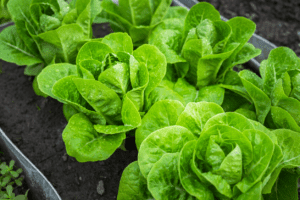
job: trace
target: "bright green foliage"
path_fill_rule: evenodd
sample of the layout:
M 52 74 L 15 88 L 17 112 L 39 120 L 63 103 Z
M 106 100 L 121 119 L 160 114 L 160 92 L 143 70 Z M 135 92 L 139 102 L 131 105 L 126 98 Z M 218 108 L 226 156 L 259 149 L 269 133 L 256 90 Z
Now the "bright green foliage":
M 216 103 L 208 102 L 188 103 L 183 111 L 171 114 L 170 110 L 175 112 L 175 106 L 179 105 L 178 101 L 164 100 L 154 104 L 146 115 L 142 122 L 142 126 L 137 130 L 139 136 L 145 133 L 144 139 L 138 141 L 140 143 L 138 161 L 133 164 L 140 176 L 128 174 L 128 170 L 132 170 L 132 167 L 126 168 L 121 178 L 127 182 L 120 182 L 119 192 L 120 196 L 133 190 L 124 184 L 134 182 L 136 194 L 146 194 L 150 192 L 155 199 L 171 200 L 176 199 L 206 199 L 210 200 L 219 199 L 245 200 L 260 199 L 286 199 L 297 199 L 297 181 L 299 174 L 292 169 L 300 166 L 300 152 L 298 147 L 300 136 L 297 132 L 285 129 L 269 130 L 260 123 L 252 120 L 236 112 L 226 112 Z M 289 181 L 289 189 L 283 189 L 284 181 Z M 169 110 L 160 110 L 161 105 L 169 109 Z M 254 86 L 259 83 L 252 80 Z M 251 109 L 245 105 L 244 109 Z
M 11 18 L 7 8 L 7 4 L 9 0 L 0 0 L 0 24 L 4 23 L 10 20 Z
M 232 91 L 239 95 L 239 96 L 247 99 L 254 105 L 255 110 L 251 109 L 250 107 L 246 108 L 243 112 L 246 116 L 254 118 L 253 111 L 255 111 L 256 118 L 261 123 L 272 129 L 284 128 L 299 132 L 300 130 L 300 101 L 298 97 L 299 90 L 300 64 L 298 57 L 292 50 L 286 47 L 279 47 L 271 51 L 267 60 L 262 61 L 260 71 L 261 78 L 254 73 L 247 70 L 244 70 L 238 73 L 238 78 L 240 79 L 241 83 L 237 81 L 233 82 L 228 81 L 222 84 L 223 87 Z
M 15 193 L 13 193 L 14 188 L 19 187 L 17 186 L 22 186 L 23 177 L 19 177 L 19 176 L 22 172 L 22 169 L 17 169 L 15 172 L 14 167 L 15 161 L 11 160 L 8 166 L 5 162 L 1 162 L 0 160 L 0 199 L 3 200 L 27 200 L 27 196 L 28 190 L 25 195 L 21 195 L 15 196 Z
M 205 2 L 201 2 L 192 7 L 188 12 L 185 18 L 183 17 L 165 19 L 163 22 L 156 26 L 149 36 L 149 43 L 154 45 L 166 56 L 168 67 L 164 82 L 170 81 L 167 84 L 161 83 L 150 96 L 147 106 L 148 108 L 156 102 L 163 99 L 172 99 L 180 101 L 185 105 L 190 102 L 197 102 L 201 101 L 214 102 L 225 108 L 230 101 L 226 100 L 225 95 L 225 89 L 230 89 L 243 95 L 246 100 L 241 99 L 245 104 L 247 101 L 252 103 L 251 99 L 237 74 L 232 73 L 232 68 L 237 65 L 245 63 L 260 54 L 261 50 L 257 49 L 251 44 L 246 42 L 251 38 L 257 25 L 248 19 L 242 17 L 238 17 L 231 19 L 227 22 L 221 21 L 219 12 L 210 4 Z M 186 83 L 181 87 L 181 91 L 190 91 L 182 94 L 175 90 L 175 86 L 179 81 Z M 265 117 L 263 113 L 259 120 Z M 240 85 L 234 85 L 238 81 Z M 191 91 L 193 87 L 195 92 Z M 191 94 L 188 96 L 183 96 L 187 94 Z M 236 107 L 235 110 L 240 107 Z
M 0 48 L 1 52 L 0 59 L 20 65 L 27 65 L 24 74 L 31 76 L 37 76 L 46 65 L 57 63 L 70 63 L 75 64 L 75 59 L 79 48 L 87 41 L 91 40 L 92 36 L 92 30 L 91 25 L 97 14 L 99 14 L 101 9 L 99 0 L 74 0 L 69 4 L 63 0 L 54 0 L 50 1 L 42 0 L 15 0 L 1 1 L 0 12 L 2 15 L 1 7 L 7 3 L 7 8 L 15 24 L 2 31 L 0 35 Z M 43 95 L 38 93 L 38 95 Z
M 147 189 L 147 182 L 143 175 L 141 173 L 137 161 L 136 161 L 127 166 L 127 168 L 123 171 L 124 177 L 123 175 L 120 181 L 120 186 L 118 195 L 117 199 L 120 200 L 129 200 L 127 199 L 138 200 L 145 199 L 150 200 L 154 200 L 151 194 Z
M 198 88 L 217 83 L 222 80 L 227 71 L 236 65 L 241 64 L 260 54 L 260 50 L 256 49 L 252 45 L 247 42 L 255 31 L 255 24 L 251 21 L 245 18 L 238 17 L 225 22 L 221 21 L 219 12 L 209 3 L 203 2 L 193 6 L 187 14 L 186 18 L 169 19 L 164 21 L 155 28 L 149 37 L 149 43 L 158 47 L 166 55 L 167 62 L 171 64 L 175 71 L 174 76 L 178 78 L 185 77 L 187 81 Z
M 112 28 L 116 32 L 127 32 L 131 37 L 133 41 L 134 46 L 138 46 L 142 44 L 147 43 L 149 34 L 152 30 L 166 18 L 178 18 L 186 15 L 187 9 L 184 8 L 174 7 L 169 8 L 172 1 L 170 0 L 118 0 L 119 5 L 117 5 L 111 0 L 103 0 L 101 5 L 103 9 L 100 15 L 96 18 L 95 22 L 98 23 L 109 22 Z
M 164 55 L 154 46 L 146 44 L 133 51 L 133 45 L 131 39 L 127 33 L 113 33 L 106 36 L 101 41 L 91 41 L 84 44 L 80 50 L 76 59 L 76 65 L 68 64 L 53 64 L 48 66 L 42 70 L 37 79 L 40 90 L 44 93 L 64 103 L 63 111 L 66 118 L 69 122 L 63 133 L 63 139 L 66 145 L 67 153 L 75 158 L 80 162 L 105 160 L 113 154 L 115 150 L 121 146 L 126 137 L 126 133 L 139 127 L 142 123 L 140 114 L 145 112 L 145 100 L 156 86 L 160 83 L 166 72 L 166 61 Z M 183 105 L 179 104 L 178 111 L 183 110 Z

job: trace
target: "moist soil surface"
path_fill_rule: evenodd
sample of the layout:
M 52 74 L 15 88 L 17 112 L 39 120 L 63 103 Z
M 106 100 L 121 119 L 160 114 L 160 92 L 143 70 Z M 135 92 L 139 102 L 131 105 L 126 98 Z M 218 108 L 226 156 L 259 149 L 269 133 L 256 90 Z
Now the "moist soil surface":
M 127 151 L 117 150 L 108 160 L 91 163 L 79 163 L 74 158 L 67 156 L 62 136 L 62 132 L 67 123 L 63 115 L 62 108 L 62 104 L 53 99 L 40 97 L 35 94 L 32 88 L 32 77 L 28 77 L 23 74 L 24 68 L 0 60 L 0 126 L 17 147 L 27 156 L 48 179 L 56 189 L 63 200 L 116 200 L 120 178 L 123 171 L 126 166 L 137 159 L 137 154 L 133 138 L 126 143 Z M 300 1 L 288 0 L 283 1 L 277 0 L 242 0 L 228 0 L 224 1 L 218 0 L 211 0 L 207 2 L 211 2 L 221 13 L 225 17 L 229 18 L 240 15 L 250 18 L 257 23 L 257 33 L 279 46 L 287 46 L 293 49 L 299 56 L 300 52 Z M 112 31 L 107 24 L 94 27 L 94 35 L 97 37 L 102 37 Z M 103 187 L 97 189 L 100 182 Z

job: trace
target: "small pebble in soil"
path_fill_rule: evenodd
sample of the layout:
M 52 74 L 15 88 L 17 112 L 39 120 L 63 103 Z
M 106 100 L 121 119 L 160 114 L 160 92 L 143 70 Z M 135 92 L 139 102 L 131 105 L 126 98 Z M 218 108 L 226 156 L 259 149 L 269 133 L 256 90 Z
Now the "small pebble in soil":
M 75 182 L 79 187 L 80 184 L 79 179 L 77 174 L 75 174 Z
M 68 158 L 66 152 L 62 157 L 63 161 L 66 162 Z
M 103 180 L 100 180 L 97 186 L 97 193 L 101 195 L 103 195 L 105 192 L 104 184 Z
M 64 150 L 64 145 L 63 141 L 59 138 L 56 142 L 55 144 L 55 148 L 56 152 L 60 152 L 60 151 Z

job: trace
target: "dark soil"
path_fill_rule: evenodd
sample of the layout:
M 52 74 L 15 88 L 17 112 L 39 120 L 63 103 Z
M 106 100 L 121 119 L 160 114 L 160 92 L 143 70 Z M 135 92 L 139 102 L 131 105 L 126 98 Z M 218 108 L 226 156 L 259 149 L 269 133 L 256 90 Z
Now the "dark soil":
M 225 17 L 229 19 L 233 17 L 239 16 L 243 16 L 248 18 L 252 20 L 256 23 L 257 27 L 256 33 L 261 36 L 265 38 L 273 43 L 278 46 L 286 46 L 294 50 L 299 57 L 300 53 L 300 0 L 204 0 L 214 5 L 217 10 Z
M 134 142 L 127 143 L 126 147 L 133 150 L 123 151 L 118 149 L 108 160 L 100 162 L 79 163 L 74 158 L 67 156 L 62 136 L 62 132 L 67 123 L 63 115 L 62 108 L 62 104 L 53 99 L 40 97 L 35 94 L 32 88 L 32 78 L 23 74 L 24 68 L 0 60 L 0 126 L 7 135 L 25 155 L 29 158 L 54 186 L 63 200 L 115 200 L 117 195 L 120 178 L 123 171 L 126 166 L 137 159 L 137 152 L 134 147 Z M 96 36 L 101 37 L 110 32 L 108 25 L 102 25 L 94 28 L 97 32 Z M 105 191 L 103 195 L 97 194 L 97 186 L 99 181 L 103 181 Z
M 61 134 L 67 123 L 62 112 L 62 104 L 53 99 L 36 96 L 32 88 L 32 78 L 23 74 L 24 67 L 20 67 L 0 60 L 0 126 L 8 136 L 25 155 L 35 164 L 54 186 L 63 200 L 115 200 L 117 195 L 118 187 L 122 172 L 127 165 L 137 159 L 137 151 L 133 148 L 134 144 L 131 140 L 128 147 L 133 150 L 124 151 L 118 150 L 106 161 L 91 163 L 80 163 L 66 154 L 65 148 Z M 242 0 L 209 0 L 221 13 L 225 17 L 230 18 L 239 15 L 248 17 L 257 23 L 257 33 L 279 46 L 287 46 L 293 49 L 299 56 L 300 52 L 300 2 L 297 0 Z M 95 27 L 96 37 L 101 37 L 110 32 L 108 25 L 103 25 Z M 105 191 L 103 195 L 97 194 L 97 186 L 99 181 L 103 181 Z

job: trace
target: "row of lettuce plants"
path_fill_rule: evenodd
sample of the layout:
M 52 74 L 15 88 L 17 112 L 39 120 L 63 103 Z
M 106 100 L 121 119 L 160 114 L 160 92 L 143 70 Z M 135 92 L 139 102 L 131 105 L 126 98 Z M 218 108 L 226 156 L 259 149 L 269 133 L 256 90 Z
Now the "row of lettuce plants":
M 46 1 L 40 0 L 9 0 L 8 7 L 15 25 L 4 30 L 0 35 L 1 59 L 21 65 L 26 65 L 25 74 L 35 76 L 34 87 L 38 94 L 56 99 L 64 104 L 63 111 L 68 123 L 62 134 L 68 154 L 81 162 L 98 161 L 107 160 L 118 148 L 125 149 L 124 143 L 127 135 L 134 134 L 138 153 L 138 160 L 127 167 L 123 172 L 119 189 L 118 200 L 133 199 L 171 199 L 221 199 L 249 200 L 254 199 L 286 199 L 297 200 L 297 180 L 299 176 L 300 156 L 300 117 L 300 60 L 290 48 L 280 47 L 272 50 L 268 58 L 261 63 L 260 76 L 248 70 L 234 71 L 234 67 L 245 63 L 262 52 L 248 42 L 256 28 L 255 22 L 242 17 L 235 17 L 226 22 L 221 20 L 219 12 L 209 3 L 198 3 L 189 10 L 182 7 L 170 7 L 171 0 L 141 0 L 137 1 L 119 0 L 119 5 L 114 4 L 111 0 L 79 0 L 68 3 L 61 0 Z M 114 32 L 102 38 L 92 38 L 92 22 L 100 23 L 109 22 Z

